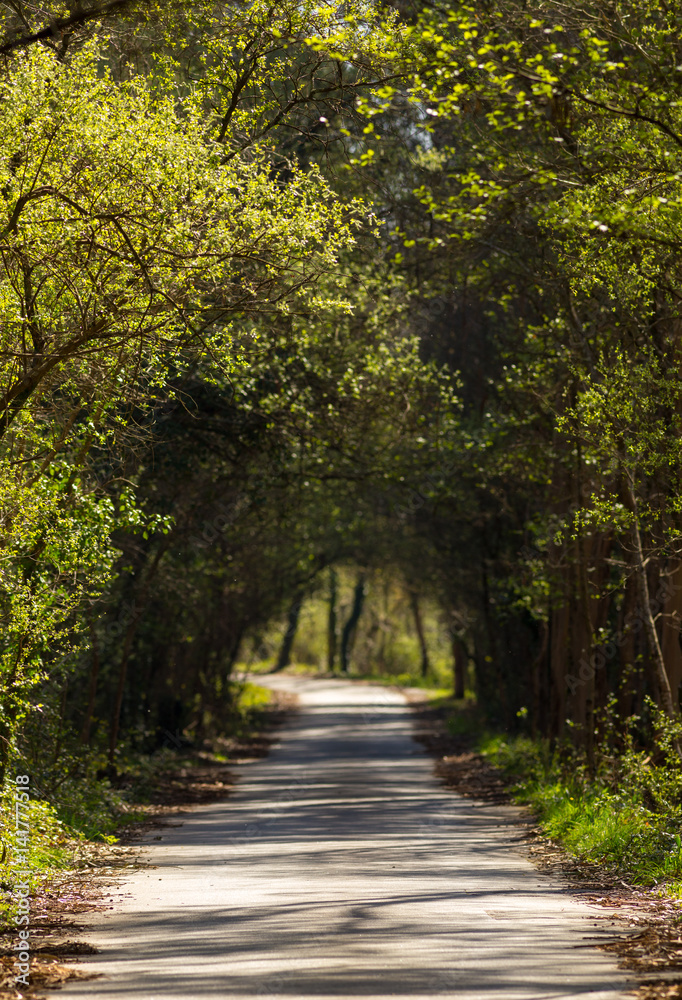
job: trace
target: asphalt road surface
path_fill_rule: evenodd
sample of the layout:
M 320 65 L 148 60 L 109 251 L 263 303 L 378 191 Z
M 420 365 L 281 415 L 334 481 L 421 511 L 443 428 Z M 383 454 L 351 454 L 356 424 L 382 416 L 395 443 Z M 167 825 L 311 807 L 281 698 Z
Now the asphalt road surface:
M 64 1000 L 91 996 L 97 1000 L 217 1000 L 371 998 L 486 1000 L 544 1000 L 574 997 L 615 1000 L 628 986 L 609 954 L 596 949 L 604 911 L 575 900 L 553 879 L 536 871 L 518 844 L 517 810 L 471 802 L 441 788 L 432 775 L 432 761 L 411 737 L 410 711 L 399 693 L 378 687 L 339 681 L 276 676 L 264 682 L 297 693 L 302 708 L 281 733 L 268 758 L 239 767 L 240 784 L 227 802 L 200 807 L 183 817 L 183 825 L 150 833 L 144 855 L 153 866 L 133 873 L 119 886 L 112 909 L 95 917 L 88 938 L 101 952 L 83 964 L 102 977 L 68 985 L 59 995 Z

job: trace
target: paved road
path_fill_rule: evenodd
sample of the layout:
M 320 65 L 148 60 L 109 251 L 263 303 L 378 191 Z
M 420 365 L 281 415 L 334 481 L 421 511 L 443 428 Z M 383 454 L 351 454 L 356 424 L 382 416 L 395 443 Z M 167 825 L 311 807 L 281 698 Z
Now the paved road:
M 593 948 L 598 911 L 576 901 L 535 870 L 515 844 L 514 809 L 480 805 L 441 790 L 431 775 L 432 762 L 412 740 L 409 712 L 399 694 L 378 687 L 277 676 L 270 683 L 297 692 L 303 706 L 267 759 L 243 766 L 239 788 L 226 804 L 203 806 L 185 818 L 183 826 L 150 835 L 147 857 L 157 868 L 139 871 L 125 882 L 113 910 L 97 918 L 90 940 L 102 950 L 88 964 L 104 978 L 68 986 L 60 995 L 64 1000 L 86 996 L 101 1000 L 186 1000 L 279 998 L 283 1000 L 402 997 L 406 1000 L 547 1000 L 579 996 L 607 1000 L 622 996 L 626 981 L 607 955 Z

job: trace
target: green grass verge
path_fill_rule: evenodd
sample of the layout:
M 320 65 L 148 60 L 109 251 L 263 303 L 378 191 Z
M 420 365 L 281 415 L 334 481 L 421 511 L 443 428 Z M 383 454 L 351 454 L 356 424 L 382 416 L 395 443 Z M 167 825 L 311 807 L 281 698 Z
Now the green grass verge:
M 659 888 L 667 894 L 682 897 L 682 766 L 673 745 L 681 727 L 652 712 L 653 730 L 647 749 L 638 744 L 641 720 L 627 720 L 601 733 L 602 739 L 588 766 L 585 753 L 569 742 L 551 749 L 548 742 L 523 736 L 485 735 L 477 741 L 477 749 L 508 778 L 515 800 L 532 808 L 544 832 L 578 858 L 601 864 L 632 884 Z

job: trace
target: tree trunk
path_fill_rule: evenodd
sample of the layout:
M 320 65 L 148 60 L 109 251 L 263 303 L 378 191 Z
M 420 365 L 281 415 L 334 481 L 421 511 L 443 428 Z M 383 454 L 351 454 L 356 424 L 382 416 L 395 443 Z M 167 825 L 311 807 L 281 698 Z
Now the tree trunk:
M 62 743 L 64 732 L 64 723 L 66 714 L 66 710 L 68 687 L 68 679 L 66 679 L 63 684 L 60 701 L 60 709 L 53 761 L 55 765 L 58 761 L 61 754 Z
M 618 631 L 619 643 L 619 667 L 618 712 L 620 717 L 625 718 L 641 713 L 643 696 L 642 672 L 638 665 L 636 634 L 631 624 L 635 614 L 637 600 L 635 580 L 629 576 L 625 582 L 625 590 L 623 604 L 620 611 Z
M 680 704 L 679 700 L 680 686 L 682 682 L 682 649 L 680 645 L 680 625 L 682 621 L 682 560 L 671 560 L 666 568 L 668 574 L 662 578 L 666 583 L 660 587 L 656 599 L 662 609 L 662 625 L 661 648 L 669 680 L 674 707 L 679 713 Z
M 329 598 L 327 632 L 327 666 L 330 673 L 334 672 L 336 660 L 337 638 L 337 596 L 338 592 L 337 583 L 337 575 L 334 568 L 330 568 L 329 575 Z
M 349 672 L 350 650 L 352 641 L 356 627 L 362 612 L 365 595 L 365 582 L 364 575 L 361 574 L 354 589 L 353 603 L 350 615 L 343 629 L 341 643 L 341 671 L 346 674 Z
M 424 631 L 418 594 L 413 590 L 409 590 L 410 603 L 420 647 L 421 659 L 420 671 L 422 678 L 426 678 L 430 669 L 430 665 L 427 646 Z
M 109 752 L 108 756 L 109 764 L 113 767 L 114 758 L 117 745 L 120 723 L 120 717 L 127 675 L 127 671 L 131 647 L 137 626 L 137 618 L 133 618 L 126 631 L 121 661 L 119 668 L 119 674 L 114 706 L 111 721 L 110 729 Z
M 677 717 L 669 681 L 657 632 L 655 620 L 651 608 L 646 563 L 643 552 L 638 520 L 637 504 L 631 477 L 626 472 L 626 486 L 630 509 L 633 516 L 632 536 L 633 550 L 633 565 L 640 606 L 640 614 L 643 620 L 660 693 L 660 707 L 671 720 Z M 679 754 L 680 748 L 676 746 Z
M 588 571 L 590 559 L 590 538 L 584 534 L 581 529 L 575 542 L 575 564 L 577 597 L 576 604 L 576 613 L 572 629 L 573 662 L 575 673 L 582 682 L 574 692 L 572 703 L 572 720 L 580 727 L 573 731 L 585 750 L 589 773 L 593 775 L 595 766 L 594 749 L 594 669 L 585 669 L 584 678 L 580 676 L 580 664 L 589 664 L 594 650 L 594 629 L 588 583 Z
M 568 599 L 563 586 L 557 595 L 557 604 L 552 611 L 550 649 L 551 653 L 551 723 L 548 735 L 554 740 L 562 737 L 565 731 L 567 695 L 567 681 L 570 676 L 568 660 L 568 643 L 570 616 Z
M 466 669 L 468 660 L 468 656 L 465 644 L 460 637 L 453 634 L 452 639 L 452 648 L 454 664 L 454 684 L 453 695 L 455 699 L 462 699 L 465 695 Z
M 117 744 L 120 724 L 120 716 L 123 700 L 129 658 L 133 640 L 152 580 L 157 570 L 162 557 L 172 543 L 172 535 L 167 535 L 152 561 L 143 584 L 140 588 L 137 604 L 137 608 L 127 628 L 119 670 L 119 675 L 114 707 L 111 720 L 108 760 L 112 769 Z
M 549 620 L 548 614 L 548 622 L 541 622 L 541 643 L 539 651 L 532 661 L 532 673 L 531 677 L 532 693 L 532 699 L 530 711 L 530 718 L 532 736 L 538 736 L 540 719 L 546 718 L 549 713 L 546 703 L 545 677 L 550 635 Z
M 83 745 L 89 743 L 91 726 L 95 703 L 99 670 L 100 664 L 99 643 L 92 613 L 88 615 L 91 640 L 91 646 L 92 656 L 89 682 L 88 701 L 80 735 L 80 741 Z
M 287 629 L 284 635 L 282 643 L 279 652 L 277 662 L 271 673 L 280 671 L 287 667 L 290 662 L 291 652 L 298 625 L 301 607 L 303 602 L 302 596 L 298 592 L 295 596 L 289 608 Z

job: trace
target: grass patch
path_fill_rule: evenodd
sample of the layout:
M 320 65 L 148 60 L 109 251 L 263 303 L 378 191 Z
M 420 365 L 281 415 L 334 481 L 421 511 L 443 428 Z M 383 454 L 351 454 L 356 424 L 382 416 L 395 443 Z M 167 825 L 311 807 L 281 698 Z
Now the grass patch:
M 236 704 L 241 717 L 248 721 L 253 715 L 269 705 L 272 701 L 272 692 L 267 688 L 248 681 L 238 684 L 237 689 Z
M 55 876 L 76 868 L 80 845 L 80 839 L 73 836 L 57 815 L 55 808 L 45 801 L 31 800 L 28 807 L 27 817 L 30 834 L 27 845 L 27 855 L 21 854 L 21 865 L 15 849 L 14 802 L 15 784 L 7 781 L 0 797 L 0 839 L 2 843 L 2 859 L 0 866 L 0 931 L 15 926 L 18 913 L 18 898 L 12 894 L 17 882 L 27 883 L 32 897 L 41 891 Z M 21 867 L 21 875 L 17 871 L 17 867 Z
M 486 735 L 478 741 L 477 749 L 509 780 L 515 801 L 532 807 L 544 832 L 578 858 L 604 865 L 633 884 L 660 887 L 672 895 L 682 895 L 682 766 L 673 745 L 680 740 L 682 725 L 670 722 L 650 705 L 652 733 L 646 747 L 641 745 L 642 719 L 615 720 L 613 716 L 601 727 L 601 741 L 589 764 L 583 751 L 568 742 L 553 748 L 547 742 L 523 736 Z

